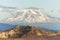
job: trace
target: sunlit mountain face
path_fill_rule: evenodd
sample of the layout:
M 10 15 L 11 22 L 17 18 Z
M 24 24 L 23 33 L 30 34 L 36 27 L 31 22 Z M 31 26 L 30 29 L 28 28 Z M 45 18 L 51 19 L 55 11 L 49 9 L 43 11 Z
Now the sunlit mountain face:
M 7 24 L 13 25 L 17 25 L 21 26 L 19 25 L 25 26 L 29 25 L 30 26 L 34 26 L 44 29 L 51 30 L 55 30 L 60 31 L 60 18 L 58 18 L 52 17 L 44 13 L 38 8 L 33 7 L 20 9 L 12 7 L 8 7 L 0 6 L 0 23 L 5 23 L 2 25 Z M 6 28 L 8 27 L 10 26 L 6 26 Z M 3 29 L 5 27 L 4 25 Z M 1 26 L 0 28 L 2 28 Z M 13 27 L 13 26 L 12 25 L 12 27 Z

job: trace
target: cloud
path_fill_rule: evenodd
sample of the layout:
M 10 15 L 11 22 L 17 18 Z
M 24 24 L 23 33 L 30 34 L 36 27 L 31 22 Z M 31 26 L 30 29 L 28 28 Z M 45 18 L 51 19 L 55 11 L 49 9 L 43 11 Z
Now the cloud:
M 4 11 L 4 9 L 2 8 L 0 8 L 0 12 Z

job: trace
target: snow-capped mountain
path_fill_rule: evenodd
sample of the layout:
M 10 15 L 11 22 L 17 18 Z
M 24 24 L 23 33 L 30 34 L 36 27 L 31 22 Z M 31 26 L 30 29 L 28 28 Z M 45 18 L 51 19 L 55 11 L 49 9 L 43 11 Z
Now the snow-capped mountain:
M 57 18 L 52 17 L 43 13 L 40 9 L 36 8 L 27 8 L 19 10 L 18 10 L 13 17 L 7 18 L 7 21 L 11 22 L 15 21 L 20 22 L 30 23 L 34 23 L 45 22 L 60 22 L 60 20 Z
M 38 8 L 31 7 L 29 8 L 20 9 L 12 7 L 8 7 L 0 6 L 0 22 L 9 22 L 7 23 L 12 22 L 16 22 L 14 23 L 18 22 L 31 23 L 39 23 L 43 22 L 41 23 L 48 22 L 60 22 L 60 19 L 52 17 L 48 15 L 47 15 L 44 13 Z M 2 18 L 1 19 L 1 17 L 2 17 Z
M 29 25 L 30 26 L 34 26 L 39 27 L 45 29 L 52 30 L 56 30 L 60 31 L 60 18 L 50 17 L 52 16 L 47 15 L 44 13 L 38 8 L 33 8 L 35 7 L 21 9 L 10 7 L 6 7 L 2 6 L 4 7 L 0 6 L 0 23 L 5 23 L 14 25 L 25 26 Z M 5 26 L 4 24 L 3 27 Z M 52 26 L 52 27 L 51 28 L 51 26 Z

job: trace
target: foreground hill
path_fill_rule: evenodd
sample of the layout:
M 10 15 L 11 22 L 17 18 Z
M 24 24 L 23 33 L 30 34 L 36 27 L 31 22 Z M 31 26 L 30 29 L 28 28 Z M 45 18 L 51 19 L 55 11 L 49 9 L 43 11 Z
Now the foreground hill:
M 0 32 L 0 40 L 59 40 L 60 38 L 60 32 L 56 32 L 45 30 L 34 27 L 28 26 L 17 26 L 13 28 L 5 31 Z

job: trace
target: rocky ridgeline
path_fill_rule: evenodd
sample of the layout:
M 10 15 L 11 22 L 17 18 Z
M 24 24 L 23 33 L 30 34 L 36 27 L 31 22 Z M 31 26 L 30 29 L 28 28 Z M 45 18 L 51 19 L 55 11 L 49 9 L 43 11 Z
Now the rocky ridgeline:
M 15 26 L 17 27 L 4 31 L 0 32 L 0 38 L 20 38 L 25 36 L 26 34 L 26 37 L 28 33 L 30 35 L 34 36 L 32 35 L 40 37 L 43 36 L 47 36 L 45 37 L 51 36 L 55 36 L 60 34 L 60 32 L 56 32 L 45 30 L 40 29 L 35 27 L 27 26 Z

